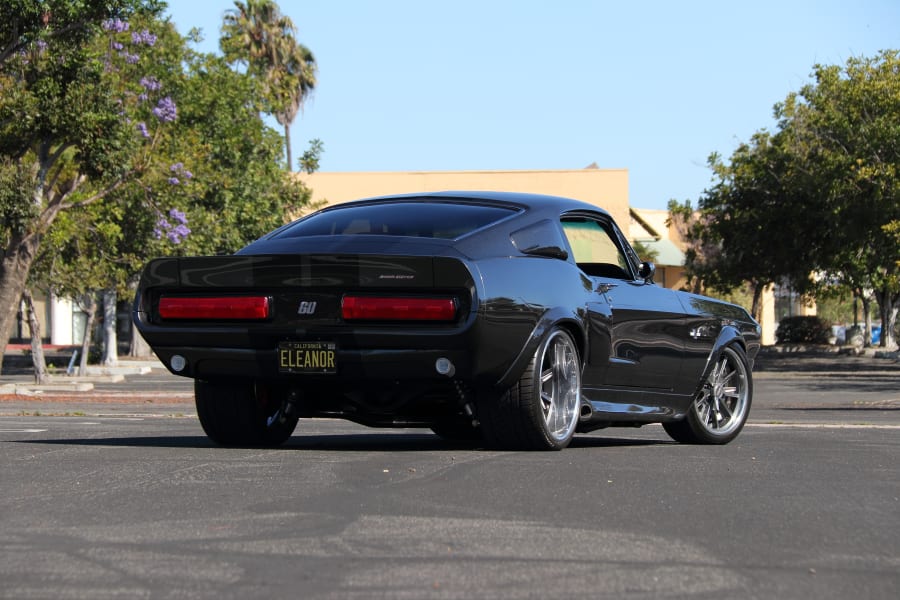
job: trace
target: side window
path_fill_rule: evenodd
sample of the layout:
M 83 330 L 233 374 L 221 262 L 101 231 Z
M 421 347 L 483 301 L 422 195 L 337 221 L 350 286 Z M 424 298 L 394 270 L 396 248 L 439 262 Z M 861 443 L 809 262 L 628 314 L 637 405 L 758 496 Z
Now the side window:
M 620 279 L 630 279 L 628 261 L 615 241 L 614 235 L 601 223 L 592 219 L 581 217 L 566 217 L 561 222 L 562 227 L 573 253 L 575 262 L 587 275 Z

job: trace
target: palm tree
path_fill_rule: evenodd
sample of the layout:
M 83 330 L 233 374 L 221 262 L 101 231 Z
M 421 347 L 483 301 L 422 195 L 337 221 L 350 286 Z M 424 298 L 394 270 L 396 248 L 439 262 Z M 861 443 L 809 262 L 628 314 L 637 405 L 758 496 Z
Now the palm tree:
M 285 144 L 288 169 L 292 171 L 292 158 L 290 138 L 290 126 L 315 86 L 317 66 L 312 52 L 296 40 L 296 29 L 291 19 L 281 14 L 279 7 L 273 0 L 235 0 L 235 8 L 226 12 L 221 32 L 220 47 L 228 63 L 245 63 L 248 74 L 258 78 L 262 85 L 263 104 L 265 112 L 272 114 L 285 130 Z
M 278 122 L 284 129 L 288 169 L 292 170 L 292 155 L 290 135 L 290 126 L 316 84 L 316 65 L 314 56 L 309 49 L 289 37 L 290 42 L 282 61 L 282 67 L 272 85 L 270 90 L 272 113 Z
M 278 62 L 281 39 L 285 34 L 292 34 L 294 26 L 290 18 L 281 15 L 278 5 L 272 0 L 247 0 L 246 3 L 236 0 L 235 7 L 226 12 L 221 30 L 220 47 L 227 61 L 231 63 L 239 62 L 245 64 L 250 72 L 259 75 L 258 71 L 265 71 Z

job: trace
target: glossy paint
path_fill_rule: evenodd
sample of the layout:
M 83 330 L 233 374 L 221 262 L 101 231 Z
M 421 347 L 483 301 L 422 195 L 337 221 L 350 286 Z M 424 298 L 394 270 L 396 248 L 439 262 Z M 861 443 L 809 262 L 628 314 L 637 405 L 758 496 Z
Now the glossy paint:
M 640 277 L 638 259 L 605 210 L 565 198 L 490 192 L 446 192 L 359 201 L 370 205 L 408 203 L 410 211 L 427 202 L 473 203 L 510 208 L 509 216 L 458 239 L 349 235 L 282 238 L 267 236 L 231 256 L 156 259 L 145 267 L 135 301 L 134 322 L 167 367 L 175 355 L 185 358 L 186 366 L 175 374 L 210 381 L 258 382 L 281 394 L 300 394 L 302 416 L 336 416 L 375 426 L 430 426 L 462 411 L 473 398 L 486 403 L 516 382 L 550 331 L 560 326 L 572 336 L 582 367 L 580 432 L 606 426 L 670 420 L 682 417 L 724 347 L 737 343 L 752 361 L 759 346 L 759 325 L 740 307 L 660 287 Z M 181 295 L 249 295 L 270 297 L 270 317 L 263 322 L 175 321 L 159 318 L 159 297 Z M 416 298 L 429 297 L 453 298 L 457 312 L 450 322 L 403 321 L 351 322 L 342 318 L 341 301 L 344 294 Z M 561 228 L 560 219 L 572 215 L 593 219 L 612 231 L 628 264 L 621 265 L 623 277 L 590 276 L 575 260 L 573 250 Z M 337 375 L 278 372 L 277 353 L 281 342 L 326 342 L 336 344 Z M 435 368 L 441 358 L 453 366 L 448 373 Z

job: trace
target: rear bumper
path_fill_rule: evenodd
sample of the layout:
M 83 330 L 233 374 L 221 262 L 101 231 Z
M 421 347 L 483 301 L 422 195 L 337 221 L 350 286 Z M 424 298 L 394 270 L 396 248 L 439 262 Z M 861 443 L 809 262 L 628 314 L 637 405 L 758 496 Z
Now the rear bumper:
M 319 382 L 334 381 L 344 384 L 356 381 L 388 381 L 409 379 L 422 380 L 446 380 L 451 376 L 438 373 L 436 363 L 440 358 L 448 359 L 453 365 L 452 377 L 471 382 L 475 377 L 472 371 L 472 359 L 469 352 L 459 350 L 385 349 L 373 350 L 336 350 L 336 374 L 281 373 L 278 367 L 278 351 L 274 348 L 270 350 L 198 347 L 184 347 L 170 348 L 156 346 L 155 351 L 159 359 L 173 374 L 202 380 L 218 380 L 232 378 L 246 378 L 300 383 L 311 380 Z M 184 358 L 184 367 L 179 370 L 173 369 L 173 359 L 176 355 Z

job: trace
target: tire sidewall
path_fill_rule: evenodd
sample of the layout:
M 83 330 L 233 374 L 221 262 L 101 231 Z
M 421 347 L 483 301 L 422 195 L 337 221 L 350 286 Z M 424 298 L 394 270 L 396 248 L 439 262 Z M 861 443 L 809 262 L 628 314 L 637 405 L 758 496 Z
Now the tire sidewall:
M 526 374 L 534 394 L 531 404 L 532 414 L 531 416 L 536 428 L 541 432 L 544 444 L 548 449 L 559 450 L 566 448 L 570 443 L 574 436 L 578 421 L 578 408 L 580 404 L 581 388 L 581 358 L 573 338 L 564 328 L 554 327 L 538 347 L 532 360 L 531 367 Z M 579 399 L 576 404 L 575 415 L 565 438 L 559 439 L 552 434 L 544 416 L 541 399 L 543 362 L 547 354 L 551 350 L 554 340 L 562 336 L 575 355 L 577 363 L 578 389 Z
M 708 430 L 701 421 L 696 409 L 695 400 L 692 400 L 686 419 L 694 436 L 702 443 L 713 444 L 725 444 L 736 438 L 743 428 L 748 418 L 751 406 L 753 393 L 752 376 L 746 354 L 740 346 L 726 346 L 716 360 L 716 364 L 726 355 L 730 354 L 741 366 L 743 370 L 746 393 L 741 419 L 738 425 L 727 433 L 719 434 Z M 703 385 L 707 385 L 705 379 Z

